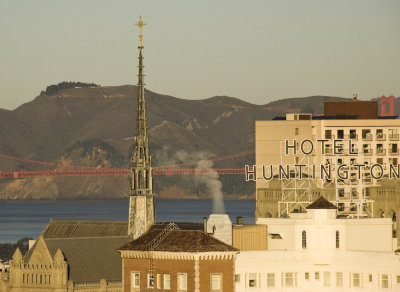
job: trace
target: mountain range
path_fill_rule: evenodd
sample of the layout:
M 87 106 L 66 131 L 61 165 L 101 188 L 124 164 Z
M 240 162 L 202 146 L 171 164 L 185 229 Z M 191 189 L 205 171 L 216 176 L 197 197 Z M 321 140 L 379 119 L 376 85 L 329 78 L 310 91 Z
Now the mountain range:
M 0 109 L 0 153 L 40 161 L 57 163 L 56 168 L 15 160 L 0 158 L 1 171 L 61 169 L 61 165 L 74 165 L 96 167 L 111 167 L 128 168 L 136 126 L 136 109 L 137 87 L 129 85 L 110 87 L 82 87 L 63 89 L 49 95 L 44 92 L 31 101 L 26 103 L 11 111 Z M 146 90 L 146 109 L 150 148 L 153 158 L 153 166 L 167 165 L 223 156 L 254 149 L 254 121 L 259 120 L 269 120 L 276 116 L 281 116 L 288 112 L 306 112 L 316 114 L 323 113 L 323 101 L 346 100 L 339 97 L 318 96 L 282 99 L 262 105 L 255 105 L 233 97 L 217 96 L 201 100 L 187 100 L 159 94 Z M 110 176 L 108 177 L 48 177 L 0 181 L 0 199 L 111 199 L 128 197 L 129 191 L 128 177 Z M 212 191 L 194 176 L 159 176 L 154 179 L 154 188 L 157 195 L 166 198 L 204 198 L 209 196 Z M 251 198 L 254 194 L 254 184 L 245 182 L 241 175 L 221 175 L 222 190 L 227 198 Z M 213 167 L 239 168 L 254 162 L 254 153 L 231 160 L 217 161 Z M 396 102 L 396 112 L 399 113 L 400 103 L 397 97 Z

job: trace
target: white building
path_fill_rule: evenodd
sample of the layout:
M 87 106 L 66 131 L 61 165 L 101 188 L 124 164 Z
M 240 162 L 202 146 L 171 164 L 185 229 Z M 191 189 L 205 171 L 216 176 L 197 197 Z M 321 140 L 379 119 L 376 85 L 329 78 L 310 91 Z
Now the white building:
M 400 291 L 400 257 L 393 251 L 395 244 L 392 238 L 392 223 L 390 218 L 336 219 L 336 206 L 335 206 L 322 197 L 307 207 L 307 212 L 301 213 L 291 213 L 289 218 L 258 218 L 256 223 L 267 225 L 268 231 L 268 251 L 242 251 L 238 254 L 235 264 L 235 284 L 236 292 L 247 291 L 344 291 Z

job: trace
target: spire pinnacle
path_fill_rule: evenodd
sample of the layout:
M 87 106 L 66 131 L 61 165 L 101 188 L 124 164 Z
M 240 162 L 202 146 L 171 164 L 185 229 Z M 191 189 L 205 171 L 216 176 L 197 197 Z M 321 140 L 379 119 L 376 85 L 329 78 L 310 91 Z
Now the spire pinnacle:
M 140 16 L 140 18 L 138 22 L 134 24 L 139 27 L 139 31 L 140 33 L 139 32 L 140 47 L 142 47 L 142 28 L 147 24 L 142 21 L 142 16 Z

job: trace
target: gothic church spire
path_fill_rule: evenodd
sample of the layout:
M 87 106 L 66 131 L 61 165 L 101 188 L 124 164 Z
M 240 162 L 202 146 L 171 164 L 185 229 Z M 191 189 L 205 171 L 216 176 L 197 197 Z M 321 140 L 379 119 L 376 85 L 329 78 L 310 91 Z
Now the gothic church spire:
M 143 58 L 142 29 L 145 24 L 140 17 L 139 23 L 136 23 L 140 30 L 139 38 L 140 44 L 138 48 L 139 52 L 138 96 L 137 101 L 137 124 L 134 149 L 131 159 L 130 195 L 129 218 L 128 234 L 135 239 L 147 231 L 154 222 L 155 217 L 154 210 L 154 203 L 152 189 L 152 177 L 151 156 L 149 150 L 149 144 L 146 125 L 146 117 L 145 98 L 144 85 Z

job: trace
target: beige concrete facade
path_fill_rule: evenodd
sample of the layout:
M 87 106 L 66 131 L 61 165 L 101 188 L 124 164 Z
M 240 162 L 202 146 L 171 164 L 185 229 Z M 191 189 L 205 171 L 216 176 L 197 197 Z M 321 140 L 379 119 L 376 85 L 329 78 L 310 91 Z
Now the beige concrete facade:
M 385 179 L 373 179 L 370 174 L 370 170 L 373 164 L 381 164 L 385 175 L 389 173 L 391 164 L 396 171 L 400 161 L 399 153 L 400 143 L 399 137 L 400 129 L 400 119 L 347 119 L 312 119 L 311 115 L 303 114 L 287 114 L 286 120 L 256 121 L 256 157 L 257 173 L 256 190 L 257 198 L 255 218 L 282 217 L 282 201 L 288 201 L 301 200 L 310 202 L 322 195 L 338 206 L 338 213 L 351 216 L 372 217 L 379 217 L 383 216 L 393 218 L 394 222 L 393 227 L 399 226 L 400 192 L 399 181 L 396 177 L 389 181 L 381 184 Z M 316 179 L 310 179 L 311 190 L 309 195 L 306 190 L 308 186 L 293 178 L 291 183 L 276 179 L 268 180 L 263 179 L 262 166 L 272 165 L 285 165 L 306 164 L 310 166 L 315 165 L 330 165 L 333 175 L 341 165 L 346 164 L 341 170 L 349 172 L 349 178 L 341 179 L 336 176 L 329 182 L 320 180 L 320 172 L 316 170 Z M 301 143 L 307 139 L 312 141 L 314 148 L 312 154 L 308 155 L 303 154 L 301 150 Z M 303 188 L 296 198 L 293 191 L 285 194 L 283 189 L 294 189 L 295 180 L 299 189 Z M 356 164 L 363 164 L 361 172 L 362 179 L 358 179 L 356 175 Z M 286 155 L 286 144 L 284 140 L 288 140 L 288 145 L 297 147 L 295 155 L 293 148 L 289 148 Z M 306 153 L 310 148 L 310 143 L 304 143 Z M 336 139 L 337 147 L 338 152 L 334 153 Z M 317 140 L 326 140 L 323 145 Z M 288 213 L 296 207 L 296 203 Z
M 241 251 L 250 250 L 268 250 L 267 239 L 267 226 L 259 226 L 255 225 L 245 226 L 241 226 L 235 225 L 232 231 L 233 233 L 233 246 Z

